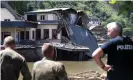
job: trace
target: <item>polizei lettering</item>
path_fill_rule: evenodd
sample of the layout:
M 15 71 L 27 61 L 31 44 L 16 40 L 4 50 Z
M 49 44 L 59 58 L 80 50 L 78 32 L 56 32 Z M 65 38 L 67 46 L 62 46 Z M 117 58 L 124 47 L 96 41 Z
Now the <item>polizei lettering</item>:
M 133 50 L 133 45 L 117 45 L 117 50 Z

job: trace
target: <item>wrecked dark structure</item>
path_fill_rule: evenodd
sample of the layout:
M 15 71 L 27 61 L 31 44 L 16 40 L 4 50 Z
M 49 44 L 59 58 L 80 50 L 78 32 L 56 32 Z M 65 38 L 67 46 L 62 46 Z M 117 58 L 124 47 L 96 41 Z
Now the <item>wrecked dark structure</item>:
M 91 57 L 92 52 L 98 47 L 98 44 L 96 39 L 93 35 L 89 29 L 89 26 L 87 26 L 89 19 L 88 17 L 84 12 L 80 11 L 78 12 L 73 9 L 69 8 L 71 9 L 60 10 L 56 10 L 55 12 L 59 17 L 60 20 L 59 21 L 58 27 L 56 32 L 55 35 L 62 30 L 62 36 L 61 43 L 66 43 L 64 44 L 70 43 L 74 45 L 78 45 L 87 46 L 89 48 L 89 52 L 87 52 L 87 55 Z
M 91 57 L 92 53 L 98 46 L 97 40 L 96 39 L 89 29 L 89 26 L 87 26 L 89 19 L 87 15 L 83 12 L 81 11 L 77 12 L 76 10 L 69 8 L 64 8 L 60 9 L 52 10 L 51 12 L 57 15 L 59 20 L 57 28 L 54 34 L 55 37 L 61 30 L 62 32 L 61 40 L 59 41 L 54 41 L 46 40 L 36 41 L 36 46 L 34 50 L 35 53 L 39 53 L 39 55 L 37 54 L 35 55 L 39 57 L 42 56 L 41 52 L 41 48 L 42 44 L 48 42 L 52 43 L 53 48 L 54 46 L 54 51 L 55 55 L 54 60 L 63 60 L 68 61 L 72 60 L 77 61 L 87 60 Z

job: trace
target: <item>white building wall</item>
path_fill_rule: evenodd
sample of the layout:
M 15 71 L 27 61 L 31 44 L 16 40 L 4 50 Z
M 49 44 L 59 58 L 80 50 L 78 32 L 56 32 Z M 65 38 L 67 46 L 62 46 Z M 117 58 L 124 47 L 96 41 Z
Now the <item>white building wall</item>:
M 35 29 L 37 28 L 30 28 L 29 31 L 29 39 L 31 40 L 35 40 Z M 33 39 L 32 35 L 33 37 L 32 31 L 34 31 L 34 39 Z
M 50 14 L 46 13 L 48 14 L 44 13 L 42 14 L 37 14 L 37 20 L 40 21 L 41 20 L 40 17 L 41 15 L 45 15 L 45 20 L 56 20 L 54 19 L 55 15 L 56 14 Z
M 52 29 L 53 28 L 49 29 L 49 34 L 50 32 L 49 36 L 49 39 L 52 39 Z
M 27 15 L 25 13 L 24 18 L 26 21 L 27 19 Z
M 39 17 L 43 14 L 37 14 L 37 21 L 40 21 L 41 19 L 41 17 Z
M 48 14 L 48 20 L 54 20 L 54 17 L 53 19 L 54 15 L 52 14 Z
M 61 36 L 62 32 L 61 30 L 60 33 L 57 34 L 57 39 L 61 39 L 61 38 L 62 34 Z
M 16 21 L 14 16 L 5 8 L 1 8 L 1 20 L 0 21 L 4 21 L 4 19 L 10 19 L 10 21 Z
M 40 14 L 37 14 L 37 20 L 40 21 L 41 19 L 41 15 L 45 15 L 45 20 L 49 19 L 48 18 L 48 14 L 44 13 Z

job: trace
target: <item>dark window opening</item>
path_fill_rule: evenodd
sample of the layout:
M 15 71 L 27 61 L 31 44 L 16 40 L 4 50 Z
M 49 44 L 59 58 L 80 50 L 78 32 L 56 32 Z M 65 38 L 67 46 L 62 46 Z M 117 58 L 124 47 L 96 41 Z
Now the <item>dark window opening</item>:
M 43 31 L 44 35 L 43 33 L 44 36 L 43 39 L 49 39 L 49 29 L 44 29 Z
M 26 31 L 26 40 L 29 40 L 29 31 Z
M 30 21 L 37 21 L 37 16 L 35 15 L 27 15 L 27 20 Z
M 24 31 L 20 31 L 20 40 L 24 40 Z
M 40 40 L 41 38 L 41 29 L 36 29 L 36 40 Z
M 56 31 L 56 29 L 52 29 L 52 39 L 57 39 L 57 35 L 55 35 Z
M 1 44 L 3 44 L 4 38 L 8 36 L 11 36 L 11 32 L 2 32 L 1 35 Z
M 10 19 L 4 19 L 4 21 L 10 21 Z
M 41 20 L 45 20 L 45 15 L 41 15 L 40 18 Z
M 32 31 L 32 39 L 35 39 L 35 31 Z

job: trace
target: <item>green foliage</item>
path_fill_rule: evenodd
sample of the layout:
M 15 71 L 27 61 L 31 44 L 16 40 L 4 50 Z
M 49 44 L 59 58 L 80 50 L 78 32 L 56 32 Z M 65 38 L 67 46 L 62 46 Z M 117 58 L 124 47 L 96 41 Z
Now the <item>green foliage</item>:
M 129 27 L 131 28 L 124 28 L 123 33 L 123 35 L 131 37 L 133 36 L 133 28 Z
M 131 1 L 121 1 L 111 0 L 109 3 L 105 1 L 8 1 L 8 2 L 16 11 L 22 15 L 30 9 L 27 8 L 31 7 L 34 9 L 32 10 L 38 9 L 42 9 L 59 8 L 73 8 L 77 10 L 81 10 L 85 12 L 89 17 L 94 17 L 100 19 L 101 23 L 101 26 L 105 26 L 108 23 L 113 21 L 117 21 L 121 22 L 124 26 L 125 28 L 133 28 L 133 12 L 131 15 L 131 10 L 133 10 L 133 2 Z M 129 16 L 131 17 L 128 17 L 125 15 L 122 14 L 128 13 L 126 12 L 130 13 Z M 122 15 L 118 15 L 118 13 L 120 14 Z M 112 3 L 114 5 L 111 5 Z M 109 4 L 110 2 L 111 4 Z M 127 30 L 129 29 L 125 29 Z
M 131 13 L 130 18 L 130 23 L 132 23 L 133 25 L 133 13 Z
M 8 1 L 8 4 L 12 7 L 14 7 L 12 8 L 18 12 L 18 13 L 22 15 L 23 14 L 25 14 L 23 13 L 27 11 L 27 6 L 26 6 L 29 1 Z M 25 5 L 25 6 L 24 7 L 24 5 Z
M 112 5 L 116 6 L 114 5 L 118 5 L 119 16 L 120 14 L 129 15 L 133 10 L 133 1 L 117 1 Z
M 126 29 L 125 27 L 124 32 L 133 34 L 133 1 L 118 1 L 116 2 L 112 5 L 119 7 L 117 9 L 119 13 L 118 15 L 126 15 L 124 16 L 128 18 L 128 19 L 125 24 L 126 25 Z M 128 35 L 129 35 L 129 34 L 128 33 Z
M 110 0 L 109 3 L 111 4 L 115 4 L 116 2 L 116 0 Z

